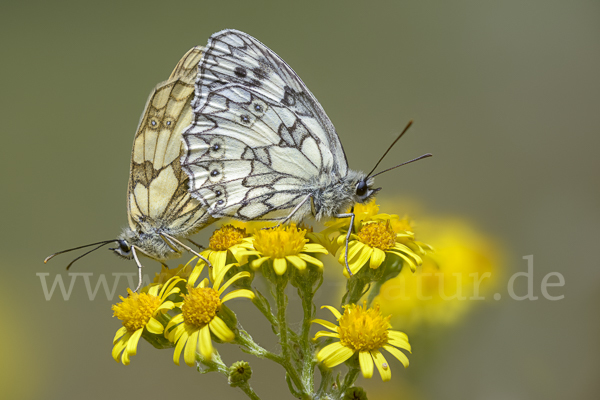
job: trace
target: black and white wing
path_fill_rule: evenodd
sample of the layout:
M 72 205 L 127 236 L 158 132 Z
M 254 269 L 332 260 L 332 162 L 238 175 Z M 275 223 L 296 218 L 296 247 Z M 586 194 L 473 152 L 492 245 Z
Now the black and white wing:
M 285 217 L 311 190 L 323 175 L 345 177 L 348 169 L 346 158 L 335 129 L 319 103 L 297 75 L 281 58 L 259 41 L 245 33 L 233 30 L 224 30 L 211 37 L 199 63 L 193 105 L 194 121 L 183 133 L 184 149 L 181 165 L 190 178 L 190 193 L 207 207 L 213 217 L 231 217 L 244 220 L 257 219 L 277 219 Z

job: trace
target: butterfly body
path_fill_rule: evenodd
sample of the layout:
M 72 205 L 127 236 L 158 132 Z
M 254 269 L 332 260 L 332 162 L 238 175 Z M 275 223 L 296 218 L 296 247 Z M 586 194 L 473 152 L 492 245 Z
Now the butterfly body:
M 217 32 L 211 37 L 199 63 L 193 107 L 195 120 L 183 133 L 184 153 L 180 164 L 190 179 L 190 192 L 214 218 L 229 217 L 244 220 L 300 220 L 311 213 L 317 219 L 337 216 L 346 211 L 356 202 L 367 202 L 379 189 L 372 188 L 374 180 L 363 173 L 349 170 L 341 143 L 333 125 L 320 104 L 293 70 L 278 56 L 262 43 L 245 33 L 233 30 Z

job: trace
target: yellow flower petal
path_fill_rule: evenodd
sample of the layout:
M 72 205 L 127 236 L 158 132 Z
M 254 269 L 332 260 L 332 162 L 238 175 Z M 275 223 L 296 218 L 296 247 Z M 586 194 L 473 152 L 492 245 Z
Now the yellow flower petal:
M 136 330 L 131 336 L 127 344 L 127 347 L 125 351 L 127 352 L 128 356 L 136 355 L 138 343 L 143 331 L 143 328 L 139 328 L 141 329 Z
M 221 295 L 231 284 L 240 279 L 248 277 L 252 277 L 251 276 L 250 272 L 246 271 L 243 271 L 236 274 L 231 278 L 222 286 L 220 287 L 218 291 L 219 295 Z
M 173 360 L 176 365 L 180 365 L 179 362 L 180 357 L 183 349 L 187 342 L 189 337 L 187 333 L 184 329 L 182 333 L 177 341 L 173 357 Z
M 188 285 L 193 286 L 194 286 L 197 279 L 198 279 L 202 272 L 206 264 L 202 261 L 197 263 L 197 264 L 188 278 Z
M 212 354 L 214 350 L 212 344 L 211 336 L 208 324 L 200 329 L 200 336 L 199 340 L 200 348 L 200 352 L 203 356 L 205 358 L 210 360 L 212 358 Z
M 362 373 L 365 378 L 370 378 L 373 376 L 374 366 L 373 359 L 369 351 L 362 351 L 360 352 L 359 353 L 359 360 L 360 366 Z
M 171 278 L 163 285 L 163 286 L 158 296 L 162 299 L 166 298 L 172 294 L 177 293 L 181 290 L 180 289 L 176 287 L 177 283 L 184 280 L 176 276 Z
M 123 336 L 127 333 L 127 330 L 124 326 L 120 328 L 116 333 L 113 340 L 113 344 L 114 344 Z
M 396 338 L 400 340 L 403 340 L 408 342 L 408 335 L 405 333 L 400 331 L 394 330 L 388 330 L 388 336 L 391 338 Z
M 121 357 L 121 361 L 123 365 L 129 365 L 130 363 L 130 359 L 128 354 L 127 351 L 123 351 Z
M 389 381 L 391 378 L 391 369 L 384 356 L 377 350 L 371 350 L 371 354 L 373 357 L 376 366 L 380 374 L 383 381 Z
M 184 359 L 185 363 L 189 366 L 194 366 L 196 362 L 196 352 L 198 344 L 199 332 L 198 330 L 194 330 L 190 335 L 187 341 L 184 352 Z
M 373 248 L 371 248 L 368 246 L 363 246 L 365 247 L 363 250 L 356 259 L 351 262 L 349 262 L 350 269 L 352 273 L 352 274 L 356 274 L 366 263 L 373 252 Z M 345 273 L 347 273 L 346 269 L 344 269 Z
M 210 256 L 209 259 L 213 266 L 213 273 L 218 271 L 221 268 L 225 266 L 227 255 L 227 250 L 223 250 L 221 251 L 213 251 Z
M 286 256 L 285 259 L 291 263 L 293 265 L 299 270 L 301 271 L 306 269 L 306 262 L 301 258 L 303 258 L 301 254 L 301 256 L 293 255 L 290 256 Z
M 336 366 L 350 358 L 354 353 L 350 348 L 344 347 L 340 342 L 336 342 L 322 348 L 318 353 L 317 356 L 318 361 L 323 362 L 324 365 L 329 368 Z
M 403 364 L 405 368 L 409 366 L 409 361 L 407 356 L 401 351 L 392 346 L 388 345 L 385 345 L 382 347 L 395 357 Z
M 171 328 L 183 322 L 184 320 L 183 315 L 181 314 L 177 314 L 175 317 L 171 318 L 171 319 L 167 325 L 166 330 L 169 331 L 170 331 Z
M 396 255 L 400 257 L 409 264 L 409 266 L 412 272 L 415 272 L 416 270 L 416 264 L 409 258 L 403 254 L 401 253 L 392 251 L 388 251 L 388 253 L 391 253 Z
M 150 295 L 158 297 L 158 292 L 161 287 L 161 285 L 156 285 L 149 288 L 147 293 Z
M 163 325 L 157 320 L 155 318 L 151 317 L 149 321 L 146 325 L 146 329 L 151 333 L 156 334 L 161 334 L 163 333 L 164 329 Z
M 225 342 L 232 341 L 235 337 L 235 335 L 222 319 L 217 316 L 209 323 L 210 331 L 221 340 Z
M 320 319 L 314 319 L 310 322 L 315 323 L 317 323 L 322 325 L 328 329 L 333 330 L 331 331 L 337 332 L 337 328 L 339 328 L 335 324 L 326 320 Z
M 314 339 L 317 339 L 321 337 L 330 337 L 339 338 L 339 334 L 338 333 L 323 331 L 319 331 L 315 334 Z
M 385 259 L 385 252 L 380 249 L 374 247 L 373 252 L 373 253 L 370 260 L 370 268 L 375 269 L 379 267 L 383 262 Z
M 213 279 L 213 289 L 218 290 L 227 272 L 234 266 L 238 266 L 237 262 L 223 266 L 221 266 L 218 270 L 216 269 L 213 270 L 212 281 Z
M 273 261 L 273 266 L 274 270 L 277 275 L 282 275 L 286 272 L 287 268 L 287 262 L 285 258 L 275 258 Z
M 252 268 L 256 270 L 257 269 L 266 261 L 271 258 L 269 257 L 262 257 L 255 260 L 254 260 L 250 263 L 251 267 Z
M 324 267 L 323 263 L 319 260 L 309 255 L 301 253 L 299 256 L 302 259 L 307 262 L 317 266 L 317 267 L 322 268 Z
M 342 315 L 337 309 L 331 306 L 325 305 L 321 307 L 322 309 L 325 308 L 332 312 L 335 317 L 335 318 L 339 320 Z
M 304 252 L 313 253 L 317 253 L 328 254 L 328 252 L 322 245 L 314 243 L 306 243 L 302 251 Z
M 348 259 L 349 261 L 357 255 L 365 246 L 364 244 L 358 241 L 354 241 L 349 243 L 348 250 Z M 345 262 L 345 247 L 341 248 L 340 254 L 338 258 L 339 263 L 344 264 Z
M 115 361 L 119 362 L 119 357 L 121 353 L 125 348 L 127 345 L 127 341 L 129 338 L 129 336 L 124 336 L 123 338 L 115 343 L 112 352 L 112 356 L 115 360 Z
M 221 303 L 227 302 L 228 301 L 234 298 L 245 298 L 252 299 L 256 296 L 255 295 L 251 290 L 245 289 L 240 289 L 229 292 L 228 294 L 227 294 L 221 299 Z
M 404 349 L 410 352 L 411 352 L 411 346 L 408 341 L 396 338 L 388 337 L 388 344 L 397 347 Z

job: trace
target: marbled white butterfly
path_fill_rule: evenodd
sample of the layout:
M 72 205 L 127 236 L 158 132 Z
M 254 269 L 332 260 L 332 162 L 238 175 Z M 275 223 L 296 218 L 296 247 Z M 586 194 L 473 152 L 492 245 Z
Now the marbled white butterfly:
M 355 203 L 368 202 L 381 188 L 373 188 L 375 175 L 367 174 L 349 169 L 345 154 L 334 126 L 317 100 L 290 66 L 261 42 L 249 35 L 235 30 L 224 30 L 211 36 L 200 60 L 193 104 L 194 122 L 183 132 L 184 152 L 180 165 L 190 178 L 190 192 L 214 218 L 230 217 L 242 220 L 301 220 L 310 213 L 318 220 L 324 217 L 350 218 L 353 227 L 354 214 L 345 212 Z
M 188 192 L 188 176 L 182 170 L 180 160 L 183 154 L 182 131 L 192 122 L 192 109 L 190 104 L 194 95 L 194 80 L 202 51 L 202 47 L 195 47 L 186 53 L 175 68 L 168 80 L 158 85 L 150 95 L 139 123 L 134 140 L 127 195 L 128 215 L 128 226 L 117 239 L 99 242 L 59 252 L 48 257 L 45 262 L 58 254 L 91 246 L 98 246 L 70 262 L 67 268 L 80 258 L 109 243 L 116 242 L 117 246 L 111 249 L 119 256 L 129 259 L 134 258 L 138 266 L 139 275 L 138 290 L 141 284 L 141 264 L 138 258 L 138 252 L 160 262 L 168 259 L 181 256 L 183 249 L 198 254 L 180 241 L 215 220 L 203 205 Z

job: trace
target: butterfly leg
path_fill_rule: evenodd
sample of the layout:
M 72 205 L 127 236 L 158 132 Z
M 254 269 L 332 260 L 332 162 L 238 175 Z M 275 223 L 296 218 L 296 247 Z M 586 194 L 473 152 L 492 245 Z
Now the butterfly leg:
M 209 261 L 209 260 L 204 257 L 177 239 L 172 236 L 165 233 L 160 234 L 168 245 L 170 240 L 183 248 L 189 252 L 195 255 L 201 259 L 207 264 L 210 269 L 212 269 L 212 265 Z
M 199 244 L 188 238 L 187 240 L 193 244 L 197 247 L 198 247 L 199 250 L 201 250 L 205 249 L 205 247 Z
M 291 212 L 285 219 L 275 226 L 272 228 L 276 228 L 288 222 L 293 216 L 312 196 L 312 194 L 308 194 Z
M 134 292 L 138 292 L 142 284 L 142 266 L 137 255 L 136 248 L 135 246 L 132 246 L 131 249 L 133 256 L 138 268 L 138 284 Z
M 354 225 L 355 215 L 353 212 L 354 208 L 353 206 L 350 213 L 338 214 L 333 217 L 340 218 L 350 218 L 350 224 L 347 235 L 346 234 L 345 245 L 345 266 L 348 273 L 350 277 L 353 276 L 353 275 L 350 269 L 348 261 L 348 255 L 349 241 Z

